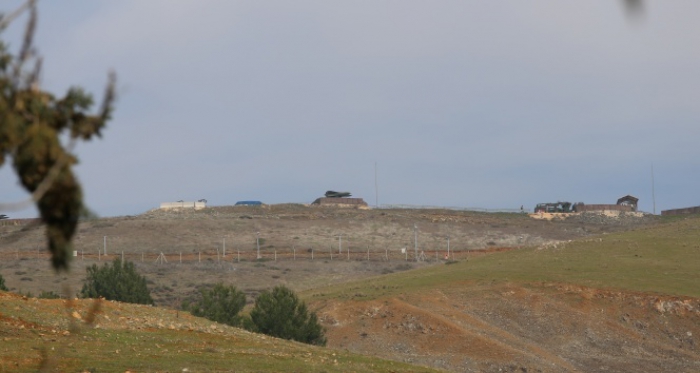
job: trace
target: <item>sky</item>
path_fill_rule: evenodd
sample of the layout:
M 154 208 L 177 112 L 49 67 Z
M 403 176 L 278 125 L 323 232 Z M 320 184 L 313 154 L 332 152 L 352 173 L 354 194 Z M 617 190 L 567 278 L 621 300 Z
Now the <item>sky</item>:
M 501 1 L 454 0 L 260 1 L 198 0 L 45 1 L 39 1 L 39 20 L 35 43 L 43 59 L 42 88 L 61 96 L 70 86 L 83 86 L 100 102 L 110 69 L 118 75 L 116 111 L 101 139 L 78 144 L 75 152 L 81 162 L 74 168 L 83 186 L 87 206 L 100 216 L 136 215 L 157 207 L 162 202 L 207 199 L 210 206 L 230 205 L 240 200 L 258 200 L 268 203 L 309 203 L 329 190 L 348 191 L 372 205 L 402 204 L 497 209 L 531 209 L 539 202 L 613 203 L 627 193 L 639 198 L 639 209 L 648 212 L 700 205 L 700 21 L 700 2 L 694 0 L 646 1 L 643 15 L 631 18 L 620 1 L 505 0 Z M 0 203 L 15 202 L 28 198 L 8 164 L 0 169 Z M 26 17 L 19 19 L 0 36 L 13 47 L 19 45 Z M 11 217 L 31 217 L 37 214 L 33 207 L 18 211 L 2 211 Z M 2 13 L 15 9 L 20 0 L 3 1 Z

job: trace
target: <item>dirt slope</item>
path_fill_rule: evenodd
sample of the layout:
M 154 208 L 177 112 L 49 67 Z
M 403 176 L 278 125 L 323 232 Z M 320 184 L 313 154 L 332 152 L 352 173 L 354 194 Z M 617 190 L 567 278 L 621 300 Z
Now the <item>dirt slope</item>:
M 696 341 L 700 332 L 700 300 L 665 297 L 634 293 L 608 292 L 575 286 L 550 284 L 524 287 L 511 284 L 463 284 L 449 289 L 436 289 L 432 292 L 368 301 L 354 300 L 345 302 L 321 301 L 314 303 L 328 331 L 330 346 L 407 362 L 423 364 L 459 372 L 700 372 L 700 350 Z

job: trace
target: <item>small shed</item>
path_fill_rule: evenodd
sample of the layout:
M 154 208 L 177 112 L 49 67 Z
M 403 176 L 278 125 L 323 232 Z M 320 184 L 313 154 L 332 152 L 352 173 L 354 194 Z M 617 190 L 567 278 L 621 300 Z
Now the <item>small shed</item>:
M 617 200 L 617 205 L 627 206 L 631 206 L 632 211 L 638 211 L 638 203 L 639 199 L 635 197 L 630 195 L 625 195 L 627 196 L 622 197 Z

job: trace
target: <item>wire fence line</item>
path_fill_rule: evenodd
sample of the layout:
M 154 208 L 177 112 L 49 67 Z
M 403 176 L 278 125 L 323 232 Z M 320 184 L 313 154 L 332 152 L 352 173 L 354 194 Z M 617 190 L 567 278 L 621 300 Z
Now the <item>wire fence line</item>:
M 467 207 L 445 206 L 423 205 L 394 204 L 382 204 L 377 208 L 382 209 L 414 209 L 437 210 L 444 210 L 465 211 L 480 212 L 499 213 L 497 212 L 506 213 L 514 213 L 529 212 L 529 209 L 519 208 L 499 208 L 495 209 L 489 208 Z
M 349 249 L 340 250 L 336 247 L 325 249 L 305 248 L 253 250 L 211 250 L 170 252 L 134 251 L 112 251 L 106 256 L 101 249 L 91 250 L 73 250 L 73 261 L 96 262 L 110 261 L 119 258 L 127 261 L 160 264 L 175 264 L 239 262 L 270 261 L 354 261 L 359 262 L 363 261 L 386 262 L 407 261 L 438 262 L 462 260 L 484 252 L 484 250 L 432 250 L 396 249 L 373 249 L 369 248 L 365 250 Z M 0 258 L 3 262 L 29 260 L 46 260 L 50 259 L 50 254 L 44 250 L 21 250 L 17 249 L 12 252 L 8 251 L 0 252 Z

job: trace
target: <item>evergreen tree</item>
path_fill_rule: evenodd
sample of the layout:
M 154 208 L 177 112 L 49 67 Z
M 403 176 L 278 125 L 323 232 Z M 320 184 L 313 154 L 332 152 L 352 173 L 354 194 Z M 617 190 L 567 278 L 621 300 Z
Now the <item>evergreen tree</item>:
M 5 281 L 1 274 L 0 276 L 0 291 L 9 291 L 5 284 Z
M 315 313 L 309 312 L 304 302 L 300 300 L 292 290 L 283 286 L 277 286 L 271 291 L 264 291 L 257 298 L 253 309 L 250 314 L 253 323 L 258 331 L 276 337 L 317 345 L 325 345 L 326 341 L 323 328 L 320 324 Z
M 138 274 L 133 263 L 128 261 L 122 263 L 121 259 L 117 258 L 111 264 L 107 263 L 101 268 L 94 264 L 87 268 L 87 277 L 80 294 L 84 298 L 93 298 L 104 297 L 105 299 L 131 303 L 144 304 L 154 304 L 146 283 L 146 278 Z
M 94 116 L 88 112 L 93 105 L 93 96 L 78 87 L 72 87 L 61 98 L 40 89 L 41 58 L 36 55 L 33 39 L 37 18 L 36 1 L 27 1 L 17 11 L 8 15 L 0 14 L 0 32 L 24 10 L 30 14 L 23 40 L 16 55 L 12 54 L 5 43 L 0 40 L 0 167 L 10 160 L 21 185 L 32 195 L 30 203 L 35 203 L 46 229 L 46 234 L 53 267 L 57 270 L 66 270 L 70 259 L 71 241 L 77 227 L 79 217 L 84 211 L 81 187 L 72 170 L 72 165 L 77 164 L 77 159 L 71 152 L 73 145 L 80 140 L 87 141 L 100 136 L 103 128 L 111 116 L 114 98 L 115 76 L 111 74 L 101 109 Z M 67 139 L 69 143 L 63 144 L 62 139 Z
M 244 307 L 246 302 L 246 298 L 245 294 L 234 286 L 225 286 L 221 283 L 217 283 L 214 287 L 200 290 L 200 298 L 194 303 L 183 302 L 183 309 L 187 310 L 195 316 L 206 318 L 213 321 L 234 326 L 242 326 L 242 317 L 238 314 Z

